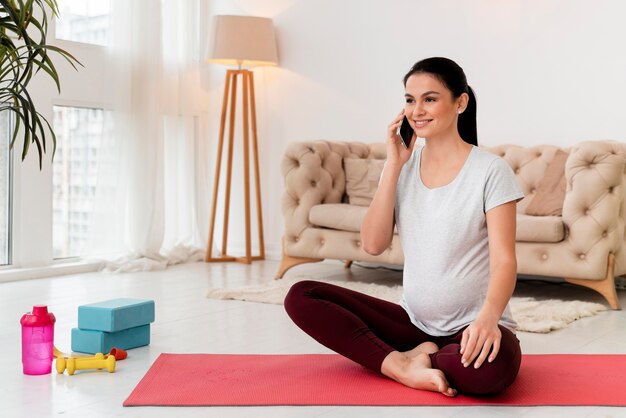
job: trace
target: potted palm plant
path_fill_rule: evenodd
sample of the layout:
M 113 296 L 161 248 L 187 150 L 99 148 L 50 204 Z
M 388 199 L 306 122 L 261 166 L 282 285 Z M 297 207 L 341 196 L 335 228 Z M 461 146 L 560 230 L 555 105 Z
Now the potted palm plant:
M 46 152 L 46 133 L 48 132 L 52 141 L 52 159 L 56 148 L 56 137 L 50 124 L 43 115 L 39 113 L 28 91 L 28 85 L 34 75 L 42 71 L 54 80 L 58 91 L 60 92 L 60 83 L 58 73 L 48 53 L 53 52 L 64 58 L 76 69 L 80 62 L 66 51 L 55 46 L 47 44 L 48 18 L 58 16 L 57 0 L 0 0 L 0 111 L 12 112 L 14 123 L 12 128 L 11 149 L 19 137 L 23 138 L 22 160 L 24 160 L 32 143 L 36 146 L 39 158 L 39 165 L 41 170 L 43 156 Z

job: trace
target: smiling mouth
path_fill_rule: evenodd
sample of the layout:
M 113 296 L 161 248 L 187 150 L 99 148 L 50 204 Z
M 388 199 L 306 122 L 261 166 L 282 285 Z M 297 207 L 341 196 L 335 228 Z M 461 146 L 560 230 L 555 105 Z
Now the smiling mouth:
M 418 128 L 422 127 L 426 125 L 433 120 L 431 119 L 428 120 L 414 121 L 416 128 Z

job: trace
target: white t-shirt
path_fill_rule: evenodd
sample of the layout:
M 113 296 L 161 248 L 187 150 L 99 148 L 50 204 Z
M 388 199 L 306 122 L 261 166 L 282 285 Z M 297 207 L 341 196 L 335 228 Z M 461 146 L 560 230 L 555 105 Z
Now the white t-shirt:
M 524 195 L 509 165 L 500 157 L 474 146 L 471 150 L 463 166 L 453 181 L 446 185 L 432 189 L 427 188 L 421 180 L 419 171 L 422 147 L 416 148 L 400 174 L 397 186 L 395 209 L 396 222 L 404 254 L 404 265 L 403 280 L 404 292 L 401 304 L 407 312 L 413 324 L 423 331 L 433 336 L 452 335 L 475 320 L 485 300 L 490 276 L 486 212 L 495 207 L 508 202 L 521 199 Z M 515 332 L 516 325 L 507 306 L 499 323 Z

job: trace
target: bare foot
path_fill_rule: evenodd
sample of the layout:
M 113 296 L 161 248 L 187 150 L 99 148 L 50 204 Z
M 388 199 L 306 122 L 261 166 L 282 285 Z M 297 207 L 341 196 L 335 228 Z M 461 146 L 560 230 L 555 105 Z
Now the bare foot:
M 421 353 L 431 354 L 439 351 L 439 347 L 435 343 L 427 341 L 417 346 L 409 351 L 403 352 L 401 353 L 408 357 L 411 358 L 417 357 L 416 356 Z
M 442 371 L 437 369 L 433 369 L 428 353 L 418 353 L 415 357 L 411 358 L 400 352 L 391 352 L 385 359 L 381 367 L 381 372 L 385 375 L 409 387 L 416 389 L 438 392 L 450 397 L 456 396 L 457 391 L 451 388 Z

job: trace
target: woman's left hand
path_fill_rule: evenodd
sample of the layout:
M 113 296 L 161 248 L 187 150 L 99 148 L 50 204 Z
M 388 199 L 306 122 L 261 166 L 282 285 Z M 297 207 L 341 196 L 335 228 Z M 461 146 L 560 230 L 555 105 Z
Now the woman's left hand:
M 462 355 L 462 364 L 467 367 L 476 359 L 474 366 L 477 370 L 482 365 L 487 357 L 489 362 L 492 362 L 497 356 L 500 346 L 502 335 L 498 325 L 498 320 L 486 319 L 480 316 L 464 330 L 462 338 L 460 352 Z

